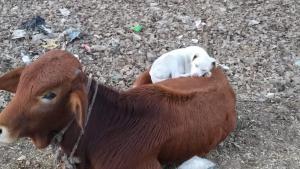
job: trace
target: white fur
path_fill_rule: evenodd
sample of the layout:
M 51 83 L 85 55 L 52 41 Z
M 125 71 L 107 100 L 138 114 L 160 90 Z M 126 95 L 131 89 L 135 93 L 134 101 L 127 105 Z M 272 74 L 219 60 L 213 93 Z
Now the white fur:
M 0 128 L 2 132 L 0 135 L 0 145 L 2 146 L 13 142 L 17 139 L 12 138 L 10 135 L 10 133 L 6 127 L 0 126 Z
M 151 67 L 150 72 L 151 79 L 153 83 L 160 82 L 170 78 L 189 77 L 193 76 L 194 77 L 198 77 L 203 76 L 210 77 L 211 73 L 210 71 L 213 67 L 212 63 L 216 61 L 213 57 L 212 59 L 203 48 L 196 46 L 190 46 L 188 47 L 174 50 L 162 55 L 162 56 L 155 60 Z M 193 59 L 196 55 L 196 57 L 193 61 Z
M 198 157 L 199 156 L 195 156 L 181 164 L 178 168 L 179 169 L 215 169 L 216 167 L 216 165 L 210 161 L 206 159 Z

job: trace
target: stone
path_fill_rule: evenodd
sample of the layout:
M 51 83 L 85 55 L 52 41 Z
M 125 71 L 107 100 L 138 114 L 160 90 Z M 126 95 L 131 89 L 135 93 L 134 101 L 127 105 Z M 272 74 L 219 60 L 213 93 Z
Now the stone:
M 106 50 L 106 46 L 102 45 L 92 45 L 91 48 L 92 51 L 105 51 Z
M 156 57 L 155 55 L 149 52 L 147 52 L 147 60 L 150 61 L 154 61 Z

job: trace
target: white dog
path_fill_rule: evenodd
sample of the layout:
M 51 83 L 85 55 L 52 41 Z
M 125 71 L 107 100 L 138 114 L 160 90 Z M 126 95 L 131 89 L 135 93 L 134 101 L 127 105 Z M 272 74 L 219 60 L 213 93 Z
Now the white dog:
M 162 56 L 155 60 L 151 67 L 150 72 L 151 79 L 153 83 L 160 82 L 170 78 L 189 77 L 202 77 L 200 76 L 210 77 L 211 73 L 210 70 L 216 65 L 216 61 L 213 57 L 212 59 L 203 48 L 196 46 L 190 46 L 188 47 L 174 50 L 162 55 Z

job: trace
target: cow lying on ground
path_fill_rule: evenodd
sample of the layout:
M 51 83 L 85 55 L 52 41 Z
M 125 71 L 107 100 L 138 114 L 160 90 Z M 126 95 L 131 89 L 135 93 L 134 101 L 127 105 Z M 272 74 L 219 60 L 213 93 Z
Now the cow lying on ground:
M 236 100 L 235 94 L 225 75 L 218 69 L 212 69 L 212 78 L 187 78 L 169 79 L 160 83 L 143 85 L 124 91 L 117 91 L 98 83 L 94 80 L 90 81 L 88 77 L 82 71 L 82 67 L 79 61 L 68 51 L 54 50 L 46 53 L 38 59 L 27 66 L 9 72 L 0 77 L 0 89 L 15 93 L 14 98 L 0 114 L 0 144 L 6 144 L 11 143 L 22 137 L 29 137 L 37 148 L 41 149 L 47 147 L 59 131 L 65 130 L 59 147 L 68 155 L 73 154 L 78 159 L 74 162 L 79 169 L 162 169 L 161 165 L 188 160 L 195 155 L 202 156 L 213 149 L 233 131 L 236 120 L 236 112 L 235 108 Z

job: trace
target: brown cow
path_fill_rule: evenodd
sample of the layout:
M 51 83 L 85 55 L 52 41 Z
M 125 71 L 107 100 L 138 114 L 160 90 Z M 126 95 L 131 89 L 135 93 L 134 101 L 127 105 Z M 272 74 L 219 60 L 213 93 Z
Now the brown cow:
M 63 136 L 60 146 L 66 154 L 70 154 L 83 128 L 84 132 L 74 155 L 79 158 L 80 162 L 76 167 L 82 169 L 162 169 L 161 165 L 177 162 L 182 162 L 196 155 L 202 156 L 213 149 L 233 131 L 236 121 L 236 112 L 235 108 L 236 100 L 235 94 L 225 75 L 218 69 L 212 69 L 212 78 L 187 78 L 169 79 L 160 83 L 143 85 L 124 91 L 117 91 L 101 84 L 97 85 L 96 81 L 92 80 L 90 91 L 86 93 L 86 87 L 88 83 L 88 78 L 83 72 L 77 71 L 82 69 L 80 62 L 68 51 L 54 50 L 46 53 L 38 59 L 27 66 L 9 72 L 0 77 L 0 89 L 15 93 L 14 98 L 0 114 L 0 144 L 6 144 L 11 143 L 22 137 L 29 137 L 37 148 L 41 149 L 47 147 L 56 133 L 71 124 Z M 88 122 L 87 120 L 88 106 L 92 101 L 92 96 L 96 96 Z M 69 123 L 75 118 L 74 122 Z

